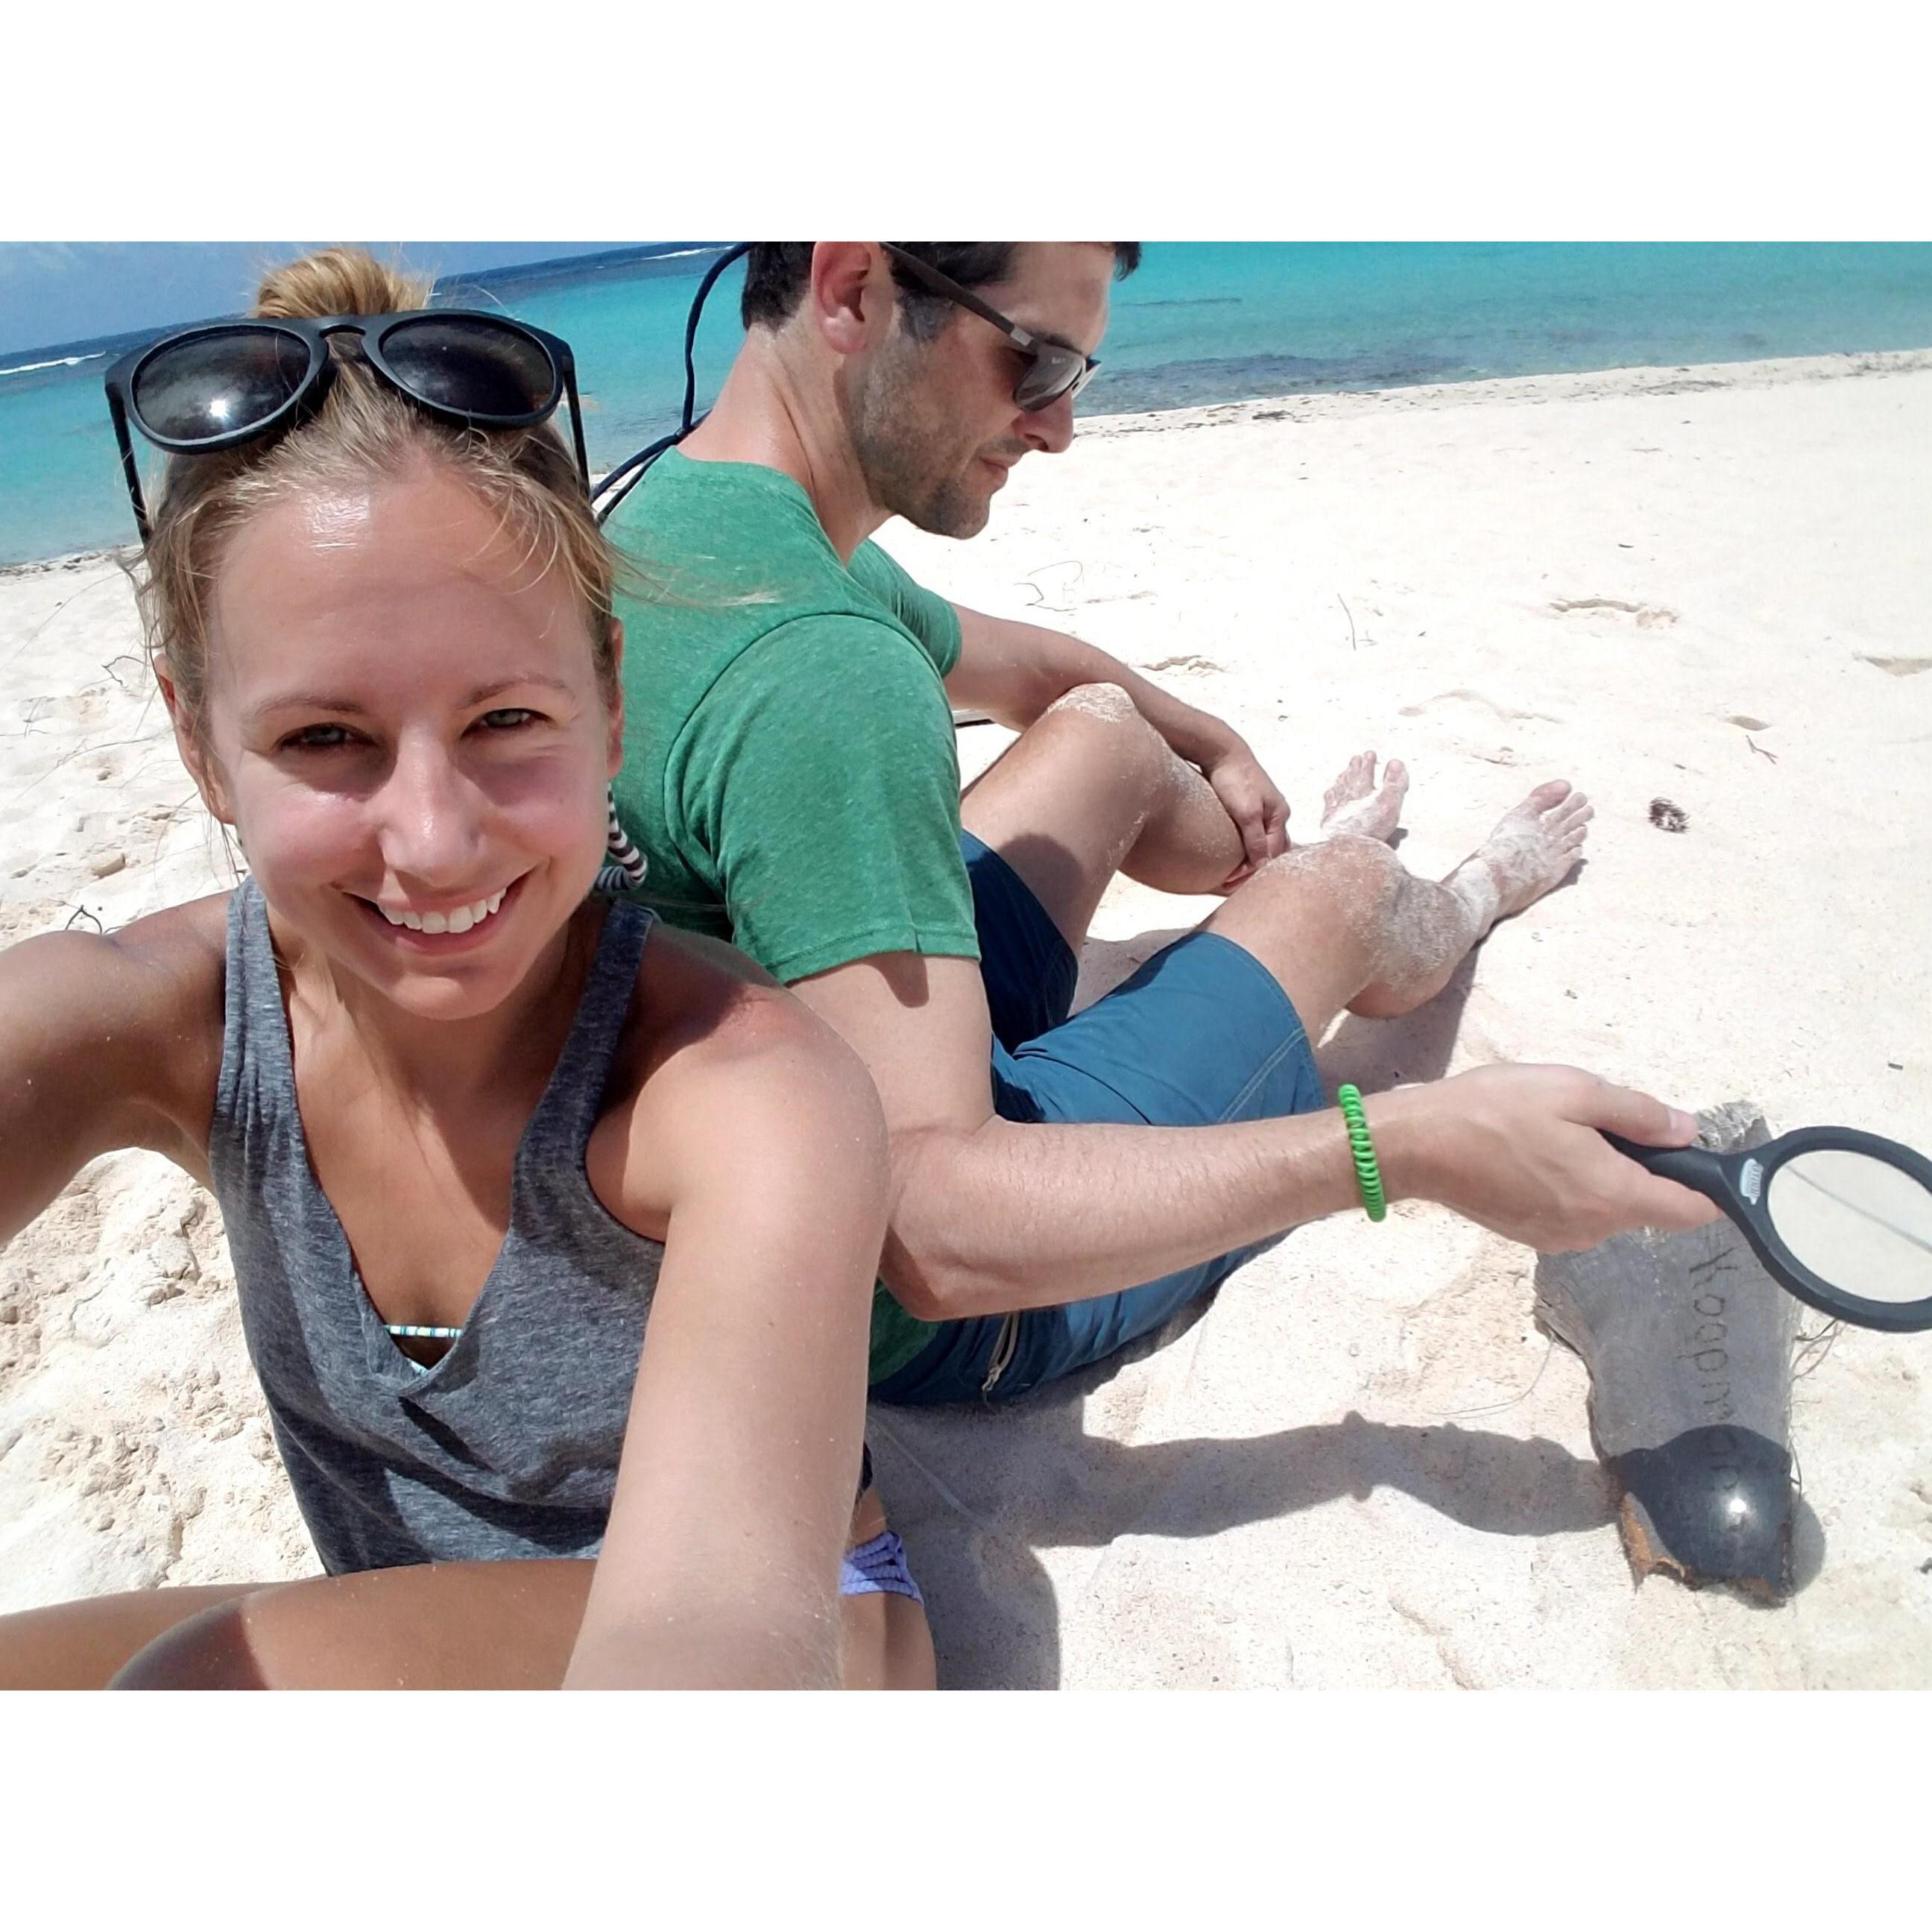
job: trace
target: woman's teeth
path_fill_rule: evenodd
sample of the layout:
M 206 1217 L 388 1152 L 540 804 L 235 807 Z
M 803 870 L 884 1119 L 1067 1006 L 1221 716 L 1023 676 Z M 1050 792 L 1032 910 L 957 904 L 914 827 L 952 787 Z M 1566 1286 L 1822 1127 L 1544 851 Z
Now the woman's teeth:
M 498 910 L 507 892 L 507 887 L 476 903 L 448 911 L 418 914 L 406 910 L 396 912 L 378 904 L 377 909 L 391 925 L 430 934 L 464 934 Z

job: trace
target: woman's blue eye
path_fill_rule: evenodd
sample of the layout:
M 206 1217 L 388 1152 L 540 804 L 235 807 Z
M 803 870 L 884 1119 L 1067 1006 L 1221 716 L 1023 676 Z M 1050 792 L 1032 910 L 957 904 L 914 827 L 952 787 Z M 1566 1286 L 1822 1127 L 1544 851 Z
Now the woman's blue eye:
M 526 707 L 507 707 L 486 712 L 478 722 L 493 730 L 512 729 L 536 719 L 538 714 Z

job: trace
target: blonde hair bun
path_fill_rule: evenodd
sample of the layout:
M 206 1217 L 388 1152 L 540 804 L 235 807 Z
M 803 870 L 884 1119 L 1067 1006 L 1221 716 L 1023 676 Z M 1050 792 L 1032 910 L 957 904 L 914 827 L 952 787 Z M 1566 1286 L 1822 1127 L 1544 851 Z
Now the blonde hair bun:
M 337 315 L 380 315 L 419 308 L 426 304 L 434 285 L 427 280 L 410 276 L 362 250 L 337 247 L 322 250 L 268 271 L 259 285 L 254 312 L 259 317 L 273 319 L 310 319 Z

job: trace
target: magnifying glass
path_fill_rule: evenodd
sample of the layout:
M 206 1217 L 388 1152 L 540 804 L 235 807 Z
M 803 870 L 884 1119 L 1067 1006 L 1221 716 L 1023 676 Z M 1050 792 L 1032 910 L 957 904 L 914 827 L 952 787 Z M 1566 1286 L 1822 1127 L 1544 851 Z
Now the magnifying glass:
M 1618 1151 L 1658 1176 L 1682 1184 L 1711 1199 L 1735 1222 L 1771 1276 L 1804 1303 L 1831 1316 L 1872 1329 L 1910 1332 L 1932 1328 L 1932 1161 L 1898 1142 L 1844 1126 L 1798 1130 L 1757 1146 L 1722 1154 L 1699 1148 L 1661 1148 L 1640 1145 L 1606 1132 L 1604 1137 Z

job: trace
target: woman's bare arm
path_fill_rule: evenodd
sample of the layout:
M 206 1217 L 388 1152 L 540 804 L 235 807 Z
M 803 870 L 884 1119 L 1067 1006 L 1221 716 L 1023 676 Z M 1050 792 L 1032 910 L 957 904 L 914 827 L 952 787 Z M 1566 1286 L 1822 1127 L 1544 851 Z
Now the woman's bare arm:
M 88 1161 L 116 1148 L 142 1147 L 164 1153 L 198 1178 L 205 1179 L 206 1136 L 222 1045 L 224 900 L 216 898 L 140 920 L 113 935 L 58 933 L 25 940 L 0 952 L 0 1240 L 10 1238 L 32 1221 Z
M 608 1528 L 566 1685 L 837 1685 L 841 1674 L 838 1566 L 849 1524 L 862 1447 L 870 1300 L 887 1213 L 884 1125 L 874 1090 L 857 1057 L 790 995 L 733 981 L 722 998 L 723 1016 L 658 1062 L 631 1118 L 623 1184 L 628 1220 L 669 1225 Z M 680 971 L 716 976 L 717 968 L 686 953 Z

